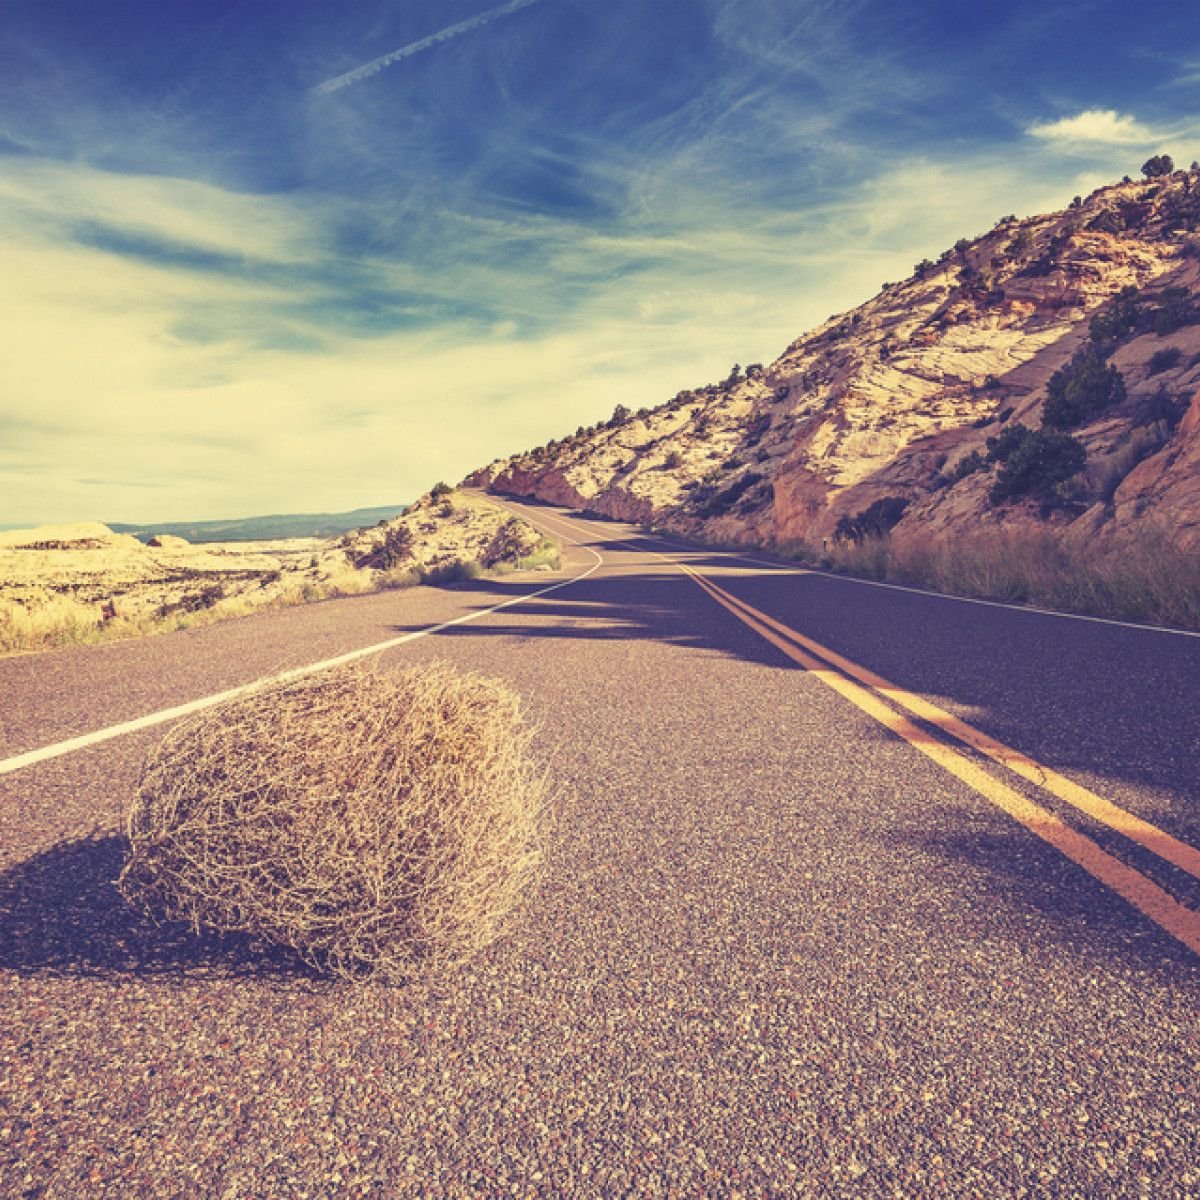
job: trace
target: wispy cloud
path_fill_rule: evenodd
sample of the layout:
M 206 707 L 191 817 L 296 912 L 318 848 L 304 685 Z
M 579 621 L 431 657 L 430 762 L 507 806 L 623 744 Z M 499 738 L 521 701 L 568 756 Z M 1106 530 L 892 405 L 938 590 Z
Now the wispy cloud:
M 198 181 L 156 175 L 126 174 L 31 157 L 7 160 L 0 181 L 0 211 L 6 214 L 10 228 L 54 230 L 60 234 L 81 223 L 107 227 L 210 254 L 295 262 L 311 252 L 302 242 L 308 227 L 297 208 L 285 208 L 263 197 L 238 193 Z
M 1200 86 L 1200 57 L 1180 57 L 1172 55 L 1161 55 L 1154 58 L 1155 65 L 1165 63 L 1174 73 L 1160 85 L 1165 88 L 1187 88 Z
M 1036 123 L 1026 130 L 1029 135 L 1047 141 L 1083 143 L 1098 143 L 1110 145 L 1150 145 L 1163 139 L 1161 133 L 1143 124 L 1131 115 L 1111 109 L 1089 109 L 1070 117 L 1065 117 L 1052 122 Z
M 1194 44 L 1161 28 L 1109 44 L 1101 108 L 1086 64 L 1023 55 L 1072 35 L 1079 6 L 1056 0 L 1000 15 L 964 7 L 949 24 L 925 4 L 862 0 L 557 0 L 522 18 L 540 0 L 366 0 L 353 8 L 256 6 L 215 21 L 139 0 L 137 20 L 83 0 L 62 0 L 77 20 L 49 21 L 39 0 L 9 0 L 30 50 L 0 71 L 0 224 L 6 245 L 0 303 L 0 519 L 111 516 L 153 519 L 403 500 L 486 459 L 594 421 L 619 401 L 636 408 L 726 373 L 731 362 L 772 358 L 801 331 L 862 300 L 961 236 L 982 232 L 1001 212 L 1047 211 L 1165 150 L 1186 161 L 1195 120 L 1163 82 L 1146 87 L 1145 55 L 1175 65 L 1181 83 L 1197 70 Z M 351 86 L 399 63 L 410 87 Z M 312 82 L 407 38 L 409 44 L 315 86 Z M 135 487 L 167 480 L 153 511 Z M 489 26 L 451 54 L 435 48 Z M 1121 16 L 1119 0 L 1093 1 Z
M 509 0 L 509 2 L 496 7 L 379 57 L 359 67 L 317 85 L 313 90 L 319 94 L 329 94 L 368 78 L 401 61 L 454 38 L 482 27 L 500 18 L 510 15 L 539 2 L 539 0 Z
M 0 418 L 22 424 L 21 464 L 38 464 L 38 478 L 6 469 L 0 484 L 3 520 L 228 516 L 295 505 L 301 478 L 306 502 L 333 509 L 411 497 L 438 477 L 455 478 L 496 454 L 520 449 L 607 414 L 618 400 L 633 407 L 661 402 L 679 389 L 723 376 L 732 362 L 772 358 L 802 330 L 857 302 L 963 234 L 977 233 L 1002 212 L 1054 207 L 1068 195 L 1057 156 L 1031 141 L 1019 171 L 981 154 L 977 162 L 899 159 L 872 183 L 790 212 L 736 187 L 710 188 L 677 173 L 677 187 L 647 213 L 635 188 L 616 220 L 603 227 L 573 216 L 447 214 L 434 253 L 379 251 L 371 235 L 377 208 L 340 197 L 246 195 L 206 184 L 25 159 L 12 163 L 0 192 L 0 222 L 10 237 L 0 301 L 0 350 L 6 381 Z M 337 232 L 348 213 L 366 229 L 349 251 Z M 155 493 L 134 485 L 147 481 L 174 485 Z
M 0 193 L 0 221 L 10 238 L 0 302 L 0 356 L 6 364 L 0 428 L 21 431 L 17 470 L 7 460 L 0 484 L 0 513 L 5 521 L 238 514 L 287 507 L 302 478 L 310 501 L 333 508 L 412 497 L 440 476 L 455 478 L 499 452 L 514 451 L 607 413 L 617 401 L 648 405 L 724 371 L 741 352 L 748 329 L 781 347 L 793 330 L 772 328 L 769 299 L 738 315 L 710 301 L 713 281 L 677 284 L 682 275 L 716 269 L 653 239 L 595 245 L 592 261 L 576 257 L 584 226 L 543 220 L 466 239 L 458 269 L 382 258 L 346 262 L 327 234 L 341 202 L 324 207 L 292 197 L 249 197 L 204 185 L 34 162 L 9 177 Z M 639 320 L 638 297 L 677 286 L 685 289 L 663 324 Z M 397 294 L 443 315 L 433 322 L 405 323 L 394 316 Z M 610 274 L 595 288 L 563 289 L 563 276 Z M 649 282 L 628 275 L 629 262 L 650 257 L 658 263 Z M 533 252 L 543 255 L 547 275 L 532 278 L 524 265 Z M 739 249 L 712 239 L 708 248 L 724 263 Z M 363 309 L 367 292 L 380 297 L 380 311 Z M 98 221 L 112 236 L 90 236 Z

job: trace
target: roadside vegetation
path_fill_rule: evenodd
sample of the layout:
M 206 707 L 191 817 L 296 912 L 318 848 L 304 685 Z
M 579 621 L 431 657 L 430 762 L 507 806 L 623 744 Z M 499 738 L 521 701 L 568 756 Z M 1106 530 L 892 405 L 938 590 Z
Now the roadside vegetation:
M 62 585 L 24 589 L 19 596 L 0 595 L 0 654 L 34 652 L 70 645 L 93 644 L 202 626 L 229 619 L 341 597 L 423 585 L 441 585 L 522 570 L 556 570 L 561 563 L 557 545 L 514 518 L 496 522 L 496 508 L 457 496 L 446 484 L 438 484 L 422 511 L 419 501 L 406 516 L 424 521 L 418 532 L 405 525 L 382 521 L 378 529 L 347 535 L 329 547 L 340 547 L 337 553 L 322 555 L 320 571 L 315 556 L 308 571 L 252 573 L 251 586 L 200 573 L 167 601 L 139 609 L 118 599 L 110 602 L 84 601 Z M 476 549 L 426 560 L 422 538 L 435 537 L 439 528 L 466 520 L 478 509 L 486 507 L 497 530 Z
M 545 772 L 533 759 L 518 699 L 505 684 L 432 664 L 391 673 L 364 667 L 345 668 L 255 690 L 177 725 L 147 761 L 128 820 L 130 851 L 118 884 L 129 904 L 157 919 L 186 922 L 194 930 L 246 935 L 258 942 L 288 949 L 320 971 L 344 978 L 392 981 L 464 960 L 500 935 L 537 874 L 547 790 Z
M 516 559 L 515 562 L 497 564 L 492 568 L 493 574 L 504 575 L 515 571 L 536 570 L 557 570 L 561 564 L 561 557 L 558 545 L 549 538 L 542 538 L 532 552 Z
M 822 554 L 797 546 L 792 555 L 823 567 L 869 579 L 900 583 L 950 594 L 991 599 L 1069 612 L 1200 631 L 1200 553 L 1180 550 L 1164 531 L 1100 550 L 1063 544 L 1055 531 L 1035 529 L 980 530 L 942 540 L 901 532 L 885 532 L 831 543 Z
M 321 600 L 422 583 L 419 572 L 401 571 L 373 579 L 352 570 L 321 580 L 299 581 L 261 598 L 252 592 L 226 596 L 218 584 L 181 598 L 181 603 L 139 615 L 105 615 L 104 606 L 85 602 L 47 590 L 21 601 L 0 597 L 0 653 L 8 654 L 41 651 L 69 645 L 95 644 L 192 628 L 255 613 L 296 606 Z
M 942 483 L 951 484 L 979 471 L 990 471 L 993 481 L 986 496 L 991 507 L 1032 497 L 1048 508 L 1072 499 L 1090 482 L 1082 477 L 1086 469 L 1100 479 L 1094 494 L 1108 502 L 1126 473 L 1169 441 L 1186 409 L 1187 399 L 1163 389 L 1139 403 L 1125 447 L 1102 466 L 1093 469 L 1083 444 L 1070 432 L 1122 407 L 1128 399 L 1125 378 L 1109 361 L 1114 352 L 1134 338 L 1151 333 L 1162 338 L 1200 321 L 1200 311 L 1186 288 L 1167 287 L 1154 297 L 1141 296 L 1136 287 L 1128 286 L 1101 312 L 1090 318 L 1088 342 L 1049 378 L 1041 428 L 1034 429 L 1020 423 L 1006 426 L 986 441 L 986 448 L 963 457 Z M 1150 378 L 1180 366 L 1184 352 L 1176 346 L 1158 348 L 1145 363 Z

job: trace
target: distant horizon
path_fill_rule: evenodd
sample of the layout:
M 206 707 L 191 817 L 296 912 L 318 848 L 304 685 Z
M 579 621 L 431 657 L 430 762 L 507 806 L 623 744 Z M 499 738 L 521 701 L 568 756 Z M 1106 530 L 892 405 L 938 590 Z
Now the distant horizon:
M 89 522 L 97 522 L 113 529 L 146 529 L 164 526 L 200 525 L 288 519 L 329 518 L 352 516 L 359 513 L 409 508 L 412 501 L 388 504 L 360 505 L 350 508 L 332 510 L 293 512 L 280 512 L 176 518 L 136 521 L 111 520 L 100 517 L 82 517 L 72 520 L 35 521 L 31 524 L 23 523 L 0 522 L 0 531 L 9 532 L 48 526 L 78 524 Z
M 121 7 L 11 0 L 0 72 L 0 219 L 6 231 L 5 288 L 0 298 L 0 508 L 21 526 L 153 513 L 158 524 L 184 513 L 342 511 L 348 495 L 410 494 L 608 415 L 618 403 L 634 410 L 725 376 L 733 362 L 772 361 L 793 339 L 1005 214 L 1050 212 L 1166 152 L 1183 165 L 1200 154 L 1200 27 L 1183 6 L 1148 0 L 1131 29 L 1125 4 L 1014 1 L 996 13 L 949 3 L 860 1 L 835 9 L 816 0 L 614 0 L 601 9 L 587 0 L 369 0 L 348 13 L 311 1 L 208 5 L 203 13 L 137 0 Z

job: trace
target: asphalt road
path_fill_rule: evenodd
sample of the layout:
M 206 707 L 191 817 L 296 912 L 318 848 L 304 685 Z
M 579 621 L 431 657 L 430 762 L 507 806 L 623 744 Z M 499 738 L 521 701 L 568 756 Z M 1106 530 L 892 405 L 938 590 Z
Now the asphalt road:
M 151 639 L 0 661 L 0 784 L 0 1195 L 5 1197 L 644 1196 L 1200 1196 L 1200 957 L 1190 945 L 1200 893 L 1184 852 L 1200 845 L 1200 639 L 934 598 L 674 545 L 624 526 L 537 506 L 522 511 L 569 543 L 563 571 L 339 600 Z M 244 948 L 149 926 L 125 912 L 111 885 L 124 853 L 119 830 L 141 759 L 163 724 L 14 769 L 15 756 L 522 597 L 529 599 L 389 649 L 385 664 L 438 658 L 506 678 L 524 697 L 556 785 L 556 819 L 543 887 L 514 934 L 453 976 L 395 988 L 330 984 Z M 1021 776 L 902 706 L 924 702 L 1033 763 Z M 1123 816 L 1106 824 L 1076 806 L 1077 792 L 1117 805 Z M 1088 848 L 1082 866 L 1045 838 L 1049 829 Z M 885 699 L 850 669 L 894 684 Z M 1132 880 L 1144 902 L 1142 911 L 1119 893 Z

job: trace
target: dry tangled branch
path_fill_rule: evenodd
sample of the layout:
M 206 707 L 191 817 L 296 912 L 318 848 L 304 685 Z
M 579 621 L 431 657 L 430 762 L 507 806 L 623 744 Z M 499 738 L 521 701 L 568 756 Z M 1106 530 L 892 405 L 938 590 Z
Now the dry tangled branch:
M 546 793 L 544 774 L 533 764 L 517 698 L 504 684 L 432 665 L 389 674 L 367 669 L 344 669 L 254 691 L 177 726 L 147 762 L 128 821 L 131 852 L 119 882 L 126 900 L 151 914 L 189 921 L 193 927 L 245 933 L 291 948 L 313 965 L 341 976 L 403 978 L 419 965 L 458 962 L 497 937 L 541 860 L 538 832 Z

